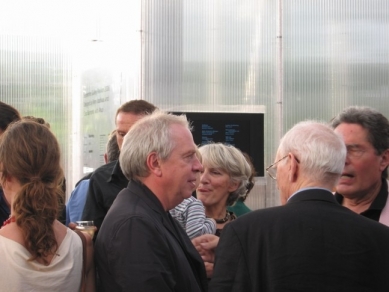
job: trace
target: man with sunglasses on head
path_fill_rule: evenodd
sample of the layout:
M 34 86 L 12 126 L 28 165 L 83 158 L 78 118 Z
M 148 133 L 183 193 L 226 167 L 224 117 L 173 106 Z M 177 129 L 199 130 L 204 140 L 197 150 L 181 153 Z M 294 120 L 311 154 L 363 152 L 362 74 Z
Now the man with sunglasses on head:
M 389 208 L 387 170 L 389 163 L 389 123 L 388 119 L 376 110 L 368 107 L 364 107 L 352 106 L 345 109 L 330 122 L 335 132 L 342 136 L 347 148 L 347 155 L 343 172 L 336 188 L 336 198 L 339 203 L 353 211 L 359 214 L 389 226 Z

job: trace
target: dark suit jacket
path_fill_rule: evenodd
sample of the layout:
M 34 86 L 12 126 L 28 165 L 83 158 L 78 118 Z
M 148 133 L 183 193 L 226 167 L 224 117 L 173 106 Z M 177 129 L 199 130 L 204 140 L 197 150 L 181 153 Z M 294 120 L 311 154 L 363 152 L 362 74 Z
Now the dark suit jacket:
M 95 243 L 95 258 L 100 280 L 105 291 L 207 291 L 207 282 L 204 264 L 200 256 L 184 231 L 163 207 L 155 195 L 146 187 L 137 182 L 130 181 L 128 187 L 120 192 L 106 215 Z
M 306 189 L 294 195 L 285 206 L 275 207 L 251 212 L 226 225 L 222 233 L 216 252 L 216 259 L 213 277 L 210 284 L 209 291 L 305 291 L 309 292 L 320 291 L 389 291 L 389 228 L 357 214 L 339 205 L 330 192 L 322 189 Z

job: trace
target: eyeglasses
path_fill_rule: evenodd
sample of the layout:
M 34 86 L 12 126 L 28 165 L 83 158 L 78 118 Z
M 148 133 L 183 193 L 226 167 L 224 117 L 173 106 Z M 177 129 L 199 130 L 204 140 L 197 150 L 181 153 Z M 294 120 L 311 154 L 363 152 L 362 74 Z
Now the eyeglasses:
M 367 150 L 363 149 L 358 145 L 353 144 L 351 145 L 346 145 L 347 151 L 347 156 L 350 158 L 360 158 L 366 151 Z
M 276 180 L 277 175 L 277 171 L 276 164 L 288 157 L 288 155 L 285 156 L 278 160 L 268 167 L 267 166 L 266 171 L 272 179 Z M 294 157 L 298 164 L 299 163 L 301 162 L 295 157 Z
M 275 168 L 276 164 L 288 157 L 288 155 L 287 155 L 283 157 L 272 164 L 268 167 L 267 166 L 266 171 L 272 179 L 276 180 L 277 170 L 277 168 Z

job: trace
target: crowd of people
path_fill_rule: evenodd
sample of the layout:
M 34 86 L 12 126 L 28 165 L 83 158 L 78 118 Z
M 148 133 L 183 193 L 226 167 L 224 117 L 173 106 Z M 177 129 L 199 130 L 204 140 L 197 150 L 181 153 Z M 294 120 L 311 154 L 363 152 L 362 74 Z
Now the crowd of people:
M 175 115 L 162 111 L 147 101 L 133 99 L 119 107 L 114 118 L 116 127 L 110 135 L 107 145 L 105 164 L 83 178 L 77 183 L 64 210 L 64 176 L 60 163 L 60 150 L 57 140 L 44 119 L 28 116 L 24 117 L 12 106 L 0 102 L 0 219 L 4 223 L 0 230 L 1 284 L 0 291 L 322 291 L 387 291 L 389 286 L 389 209 L 387 171 L 389 163 L 389 120 L 377 110 L 367 107 L 350 106 L 328 122 L 306 121 L 295 124 L 281 139 L 274 162 L 266 170 L 271 178 L 276 180 L 281 206 L 251 211 L 244 202 L 255 184 L 256 171 L 249 156 L 232 145 L 212 142 L 198 147 L 193 140 L 191 124 L 184 115 Z M 93 220 L 97 231 L 93 237 L 72 230 L 76 220 Z

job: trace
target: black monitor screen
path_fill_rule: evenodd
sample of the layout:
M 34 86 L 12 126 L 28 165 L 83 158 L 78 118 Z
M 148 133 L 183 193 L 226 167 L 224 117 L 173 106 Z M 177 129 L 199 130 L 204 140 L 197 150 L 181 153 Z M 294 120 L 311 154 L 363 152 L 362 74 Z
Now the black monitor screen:
M 185 113 L 193 128 L 193 134 L 194 140 L 197 145 L 203 145 L 212 142 L 220 142 L 230 144 L 238 148 L 242 151 L 246 153 L 251 157 L 258 176 L 264 176 L 264 113 L 226 113 L 194 112 Z M 184 114 L 181 112 L 172 112 L 175 114 Z

